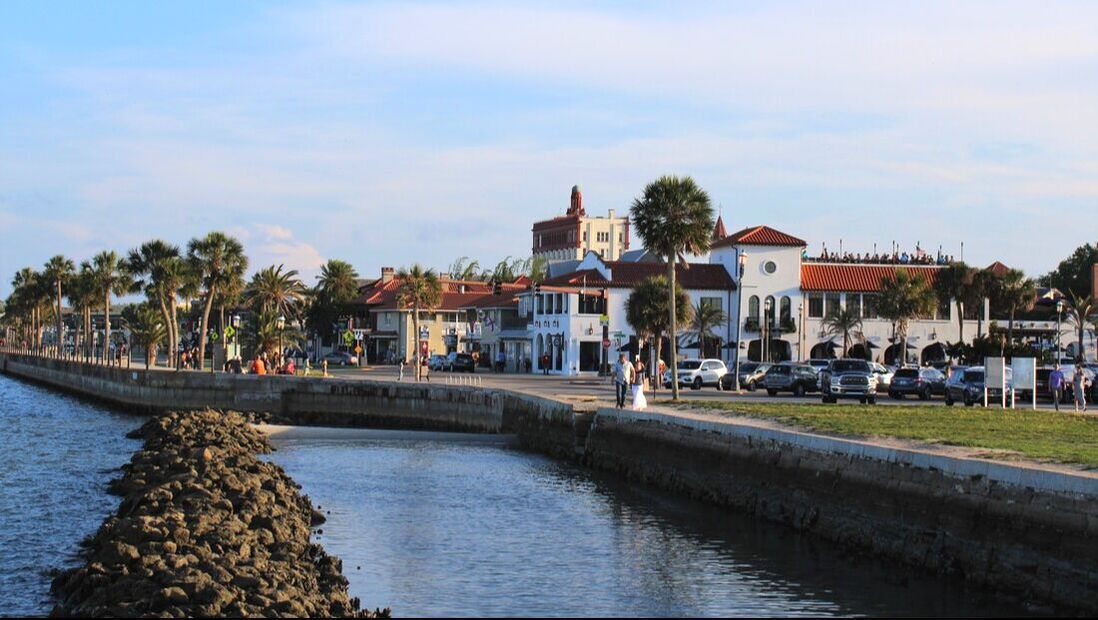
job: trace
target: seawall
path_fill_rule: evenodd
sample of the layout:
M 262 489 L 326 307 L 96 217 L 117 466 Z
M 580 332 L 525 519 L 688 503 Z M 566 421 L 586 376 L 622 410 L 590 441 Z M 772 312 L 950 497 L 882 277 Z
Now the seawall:
M 1098 613 L 1098 474 L 947 455 L 932 450 L 908 449 L 765 426 L 735 417 L 679 411 L 578 410 L 570 403 L 508 391 L 457 386 L 347 380 L 249 376 L 113 369 L 0 354 L 0 371 L 127 406 L 157 409 L 215 408 L 266 412 L 291 424 L 515 433 L 524 447 L 557 457 L 572 459 L 643 482 L 750 513 L 858 549 L 987 586 L 1038 604 L 1051 603 L 1063 609 Z

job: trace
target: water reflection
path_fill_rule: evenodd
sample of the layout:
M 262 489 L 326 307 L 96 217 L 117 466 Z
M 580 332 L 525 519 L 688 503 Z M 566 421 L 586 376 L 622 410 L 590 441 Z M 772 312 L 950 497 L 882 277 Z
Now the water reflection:
M 519 450 L 507 444 L 427 435 L 394 439 L 284 440 L 274 457 L 331 516 L 317 540 L 343 559 L 352 592 L 370 606 L 392 606 L 398 615 L 647 615 L 759 616 L 764 615 L 1018 615 L 1025 610 L 968 590 L 945 579 L 932 578 L 862 557 L 853 557 L 795 532 Z

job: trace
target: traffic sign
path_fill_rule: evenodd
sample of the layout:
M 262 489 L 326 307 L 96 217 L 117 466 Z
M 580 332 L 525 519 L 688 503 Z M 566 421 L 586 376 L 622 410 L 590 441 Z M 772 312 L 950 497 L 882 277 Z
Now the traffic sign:
M 343 332 L 342 337 L 345 345 L 350 346 L 354 341 L 354 334 L 349 330 Z
M 611 345 L 611 341 L 607 338 L 602 340 L 602 345 L 604 349 L 609 349 Z
M 600 324 L 604 326 L 605 326 L 609 325 L 609 321 L 610 321 L 608 314 L 604 314 L 600 316 Z

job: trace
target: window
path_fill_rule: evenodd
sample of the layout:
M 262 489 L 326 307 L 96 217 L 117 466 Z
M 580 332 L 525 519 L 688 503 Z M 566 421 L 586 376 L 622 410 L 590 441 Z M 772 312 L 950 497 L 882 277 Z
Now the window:
M 723 310 L 722 302 L 722 298 L 718 297 L 703 297 L 699 299 L 699 306 L 704 308 L 705 307 L 712 307 L 718 310 Z
M 951 310 L 952 302 L 948 298 L 943 300 L 939 297 L 937 309 L 937 319 L 950 320 L 951 316 Z
M 758 296 L 753 295 L 749 298 L 748 305 L 748 319 L 758 321 L 759 317 L 759 305 L 760 301 Z
M 878 299 L 876 294 L 864 294 L 862 297 L 862 318 L 874 319 L 879 317 L 877 308 L 878 304 Z
M 811 318 L 823 318 L 824 310 L 823 295 L 820 293 L 809 293 L 808 298 L 808 316 Z
M 791 321 L 791 299 L 787 296 L 783 296 L 780 301 L 780 322 L 785 323 Z
M 838 313 L 841 308 L 841 295 L 838 293 L 825 293 L 825 316 L 829 317 Z
M 585 242 L 585 244 L 588 240 L 588 232 L 584 231 L 583 234 L 583 242 Z
M 544 295 L 537 295 L 536 298 L 537 299 L 536 306 L 536 314 L 540 315 L 544 313 Z
M 766 261 L 763 266 L 764 270 L 767 274 L 772 274 L 776 272 L 777 268 L 777 264 L 773 261 Z

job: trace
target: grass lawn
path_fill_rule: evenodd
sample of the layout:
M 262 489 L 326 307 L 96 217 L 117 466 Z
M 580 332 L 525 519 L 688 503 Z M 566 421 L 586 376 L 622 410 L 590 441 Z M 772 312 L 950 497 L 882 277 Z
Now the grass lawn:
M 740 403 L 721 401 L 693 401 L 672 405 L 684 409 L 702 408 L 727 411 L 735 414 L 775 420 L 823 432 L 869 437 L 892 437 L 940 444 L 1010 451 L 1029 459 L 1079 464 L 1092 468 L 1098 467 L 1098 418 L 1050 411 L 1010 410 L 957 407 L 903 406 L 869 406 L 858 404 L 816 404 Z

